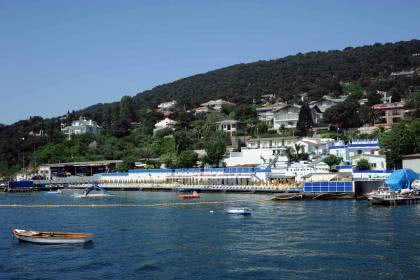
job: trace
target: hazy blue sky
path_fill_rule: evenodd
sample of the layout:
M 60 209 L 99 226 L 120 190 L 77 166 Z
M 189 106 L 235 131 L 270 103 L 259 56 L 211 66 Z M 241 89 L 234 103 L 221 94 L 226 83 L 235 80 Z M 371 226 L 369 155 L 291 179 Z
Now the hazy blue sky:
M 380 42 L 391 42 L 420 38 L 420 1 L 353 1 L 295 1 L 248 1 L 244 0 L 174 1 L 103 1 L 81 0 L 61 1 L 57 0 L 47 1 L 0 0 L 0 123 L 9 123 L 35 115 L 50 117 L 64 114 L 69 110 L 78 109 L 101 102 L 117 101 L 124 95 L 132 95 L 160 84 L 191 75 L 238 63 L 277 58 L 292 54 L 314 50 L 341 49 L 348 46 L 357 46 Z

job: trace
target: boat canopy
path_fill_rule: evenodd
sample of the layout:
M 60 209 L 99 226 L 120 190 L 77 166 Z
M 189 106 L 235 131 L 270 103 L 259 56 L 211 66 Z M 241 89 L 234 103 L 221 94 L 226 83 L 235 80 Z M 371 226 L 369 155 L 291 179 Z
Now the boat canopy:
M 415 180 L 416 180 L 418 176 L 416 172 L 415 172 L 411 169 L 402 169 L 394 171 L 385 181 L 385 184 L 389 186 L 391 191 L 396 192 L 394 191 L 398 191 L 402 189 L 407 189 L 411 188 L 411 183 Z
M 84 190 L 84 194 L 87 195 L 91 192 L 94 191 L 99 191 L 103 193 L 106 193 L 106 190 L 98 186 L 100 185 L 97 184 L 93 184 L 93 185 L 89 187 Z

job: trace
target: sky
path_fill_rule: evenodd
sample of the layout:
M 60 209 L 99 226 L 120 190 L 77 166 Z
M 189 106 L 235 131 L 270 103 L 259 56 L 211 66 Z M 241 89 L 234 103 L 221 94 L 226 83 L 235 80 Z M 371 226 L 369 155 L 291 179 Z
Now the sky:
M 420 1 L 356 0 L 348 1 L 310 0 L 256 1 L 238 0 L 178 1 L 140 0 L 131 1 L 81 0 L 64 1 L 30 0 L 0 0 L 0 123 L 8 124 L 34 116 L 50 117 L 64 115 L 67 111 L 80 109 L 94 104 L 118 101 L 124 95 L 132 95 L 155 86 L 182 78 L 235 64 L 279 58 L 301 52 L 340 49 L 347 47 L 414 39 L 420 39 Z

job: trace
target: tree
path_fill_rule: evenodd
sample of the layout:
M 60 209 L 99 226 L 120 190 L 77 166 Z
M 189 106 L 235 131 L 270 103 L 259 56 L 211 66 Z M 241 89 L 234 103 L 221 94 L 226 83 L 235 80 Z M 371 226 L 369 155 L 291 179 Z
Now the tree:
M 323 122 L 334 125 L 339 128 L 345 128 L 343 129 L 350 128 L 359 127 L 361 122 L 358 114 L 360 106 L 358 102 L 352 99 L 349 99 L 337 104 L 327 109 L 323 115 Z
M 327 164 L 329 166 L 330 170 L 334 167 L 340 164 L 342 160 L 342 158 L 334 155 L 329 155 L 323 159 L 323 162 Z
M 361 159 L 357 162 L 356 169 L 359 170 L 370 170 L 371 168 L 371 167 L 368 160 L 366 159 Z
M 198 158 L 198 154 L 193 151 L 189 150 L 185 150 L 180 152 L 177 158 L 177 162 L 176 164 L 178 168 L 190 168 L 196 166 Z
M 392 127 L 390 130 L 383 132 L 379 140 L 380 146 L 385 154 L 387 160 L 387 164 L 389 168 L 401 168 L 402 166 L 401 160 L 403 155 L 415 153 L 419 151 L 420 145 L 419 139 L 420 137 L 420 121 L 416 121 L 409 124 L 405 123 Z
M 126 172 L 130 169 L 134 168 L 134 162 L 130 161 L 123 160 L 123 162 L 117 164 L 116 166 L 116 170 L 120 172 Z
M 376 93 L 376 91 L 372 91 L 374 92 L 368 92 L 367 96 L 368 102 L 367 104 L 368 106 L 372 106 L 376 104 L 380 104 L 382 102 L 381 99 L 382 98 L 380 94 Z
M 127 120 L 118 120 L 120 121 L 113 122 L 111 126 L 111 130 L 112 134 L 113 135 L 117 137 L 123 137 L 128 135 L 129 134 L 129 130 L 130 124 Z
M 214 165 L 218 166 L 220 162 L 223 158 L 226 152 L 226 148 L 225 139 L 221 137 L 215 137 L 217 138 L 210 139 L 205 145 L 206 157 L 204 158 L 204 162 L 210 165 Z
M 370 107 L 365 105 L 361 105 L 359 108 L 358 115 L 360 120 L 360 124 L 364 124 L 373 123 L 374 117 L 375 116 L 374 113 L 373 109 Z
M 135 111 L 133 101 L 131 97 L 127 96 L 123 96 L 121 99 L 120 104 L 119 116 L 119 120 L 122 121 L 126 122 L 130 124 L 131 122 L 135 121 Z
M 306 136 L 309 129 L 312 128 L 313 124 L 312 113 L 308 103 L 306 101 L 302 106 L 299 113 L 299 118 L 296 127 L 296 135 L 301 137 Z
M 409 112 L 409 116 L 410 116 L 413 118 L 420 118 L 420 91 L 417 91 L 408 97 L 406 104 L 406 108 L 410 110 Z

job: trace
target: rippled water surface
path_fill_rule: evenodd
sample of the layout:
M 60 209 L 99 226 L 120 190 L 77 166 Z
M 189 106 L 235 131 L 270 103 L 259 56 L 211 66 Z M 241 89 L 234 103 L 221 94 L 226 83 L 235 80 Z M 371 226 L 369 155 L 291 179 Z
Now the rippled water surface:
M 229 201 L 229 205 L 252 207 L 254 213 L 249 217 L 225 215 L 226 204 L 192 205 L 176 206 L 155 204 L 174 202 L 179 202 L 174 193 L 116 192 L 112 198 L 87 200 L 64 195 L 50 195 L 43 193 L 15 194 L 0 194 L 0 204 L 50 205 L 61 204 L 130 204 L 138 207 L 62 207 L 22 208 L 0 207 L 0 279 L 418 279 L 420 274 L 420 205 L 391 208 L 368 207 L 366 201 L 299 201 L 275 203 L 261 201 L 270 196 L 235 194 L 203 194 L 201 201 Z M 39 230 L 89 232 L 94 234 L 94 242 L 86 245 L 68 246 L 45 246 L 17 242 L 11 235 L 11 228 L 18 228 Z

